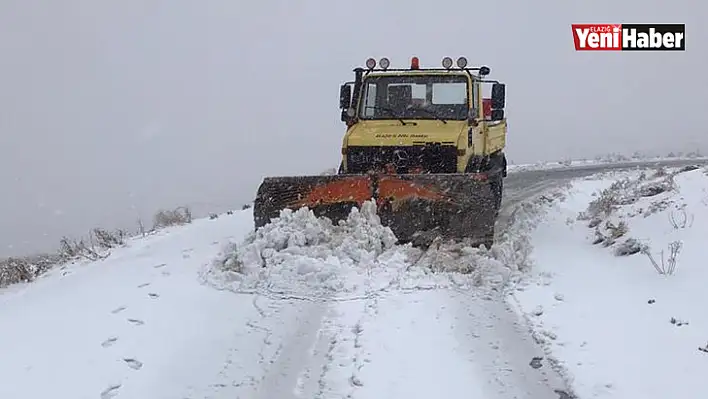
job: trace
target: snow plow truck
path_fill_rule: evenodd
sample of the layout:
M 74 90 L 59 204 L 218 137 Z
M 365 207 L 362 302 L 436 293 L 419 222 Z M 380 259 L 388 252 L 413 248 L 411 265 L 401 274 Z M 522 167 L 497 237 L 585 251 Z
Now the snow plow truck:
M 389 58 L 368 59 L 364 67 L 354 68 L 354 81 L 346 82 L 340 87 L 339 106 L 346 129 L 341 148 L 341 162 L 337 175 L 266 177 L 259 187 L 253 209 L 256 229 L 266 225 L 284 209 L 310 208 L 316 216 L 324 216 L 336 223 L 347 218 L 352 208 L 370 200 L 375 201 L 382 224 L 391 228 L 400 243 L 412 242 L 416 246 L 424 246 L 436 238 L 466 242 L 475 246 L 484 245 L 489 249 L 493 243 L 495 222 L 502 202 L 503 180 L 507 174 L 507 164 L 504 152 L 507 128 L 505 113 L 505 84 L 487 78 L 491 70 L 488 66 L 468 67 L 466 57 L 442 58 L 442 67 L 421 69 L 418 57 L 412 57 L 409 68 L 390 68 Z M 483 92 L 491 92 L 487 99 Z

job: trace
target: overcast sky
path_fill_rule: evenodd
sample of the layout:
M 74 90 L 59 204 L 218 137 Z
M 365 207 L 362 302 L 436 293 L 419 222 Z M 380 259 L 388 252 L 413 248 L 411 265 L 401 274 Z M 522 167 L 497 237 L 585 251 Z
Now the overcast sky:
M 61 235 L 80 235 L 93 226 L 132 227 L 139 216 L 148 222 L 156 208 L 190 204 L 199 212 L 236 207 L 252 199 L 263 175 L 308 174 L 338 165 L 343 126 L 339 120 L 338 91 L 341 82 L 352 79 L 351 69 L 371 57 L 389 56 L 394 66 L 406 66 L 413 54 L 426 66 L 439 66 L 441 57 L 466 55 L 471 63 L 490 65 L 493 77 L 507 82 L 509 131 L 507 156 L 516 163 L 598 155 L 610 152 L 708 150 L 705 65 L 708 60 L 707 29 L 700 26 L 708 8 L 695 1 L 617 1 L 505 0 L 483 1 L 359 0 L 352 2 L 325 0 L 263 0 L 248 3 L 229 0 L 127 0 L 108 2 L 89 0 L 3 0 L 0 4 L 0 171 L 0 257 L 53 247 Z M 570 23 L 687 23 L 686 53 L 632 53 L 574 52 Z

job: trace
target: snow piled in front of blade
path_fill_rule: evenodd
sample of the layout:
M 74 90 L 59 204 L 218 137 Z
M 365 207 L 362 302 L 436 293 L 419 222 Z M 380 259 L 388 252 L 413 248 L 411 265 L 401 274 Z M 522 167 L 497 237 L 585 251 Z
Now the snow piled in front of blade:
M 438 277 L 427 283 L 437 283 L 437 287 L 453 285 L 457 288 L 474 288 L 479 292 L 492 293 L 501 292 L 510 281 L 517 281 L 520 277 L 531 265 L 530 256 L 532 249 L 529 234 L 542 218 L 551 203 L 563 199 L 564 186 L 553 191 L 530 199 L 514 208 L 504 226 L 497 226 L 498 232 L 495 244 L 490 249 L 470 247 L 466 242 L 436 242 L 426 251 L 422 253 L 409 274 L 414 275 L 435 273 Z M 420 288 L 425 280 L 418 278 L 413 283 Z M 442 280 L 443 276 L 447 281 Z
M 370 275 L 395 273 L 405 266 L 405 256 L 396 245 L 396 237 L 389 228 L 382 226 L 376 212 L 376 203 L 366 202 L 361 209 L 353 208 L 347 219 L 335 225 L 327 218 L 317 218 L 311 210 L 304 208 L 294 211 L 287 209 L 280 212 L 280 217 L 248 236 L 244 242 L 232 245 L 225 257 L 220 260 L 222 268 L 229 276 L 230 286 L 240 291 L 266 290 L 273 294 L 329 297 L 336 293 L 356 293 L 364 289 L 371 289 Z
M 464 242 L 451 243 L 437 240 L 425 251 L 408 245 L 397 245 L 395 236 L 389 227 L 382 226 L 373 201 L 365 202 L 360 209 L 354 207 L 347 219 L 334 225 L 328 218 L 317 218 L 310 209 L 283 210 L 278 218 L 249 235 L 243 242 L 231 244 L 206 273 L 208 283 L 218 288 L 243 293 L 257 293 L 276 298 L 322 299 L 345 300 L 391 290 L 449 289 L 470 290 L 482 294 L 500 293 L 510 280 L 516 280 L 529 264 L 528 257 L 531 251 L 528 234 L 541 216 L 546 205 L 559 197 L 541 196 L 521 205 L 515 209 L 491 250 L 472 247 Z

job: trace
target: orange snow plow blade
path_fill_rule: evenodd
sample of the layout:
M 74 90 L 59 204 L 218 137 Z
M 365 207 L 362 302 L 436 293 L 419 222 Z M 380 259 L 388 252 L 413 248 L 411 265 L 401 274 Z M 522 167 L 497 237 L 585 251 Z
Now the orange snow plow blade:
M 294 210 L 307 206 L 318 217 L 327 217 L 335 223 L 340 220 L 345 220 L 353 207 L 358 207 L 366 201 L 375 199 L 382 224 L 389 227 L 401 243 L 413 241 L 421 235 L 457 239 L 468 239 L 488 244 L 493 237 L 496 214 L 494 196 L 488 182 L 475 180 L 470 174 L 406 174 L 402 175 L 354 175 L 275 177 L 265 178 L 259 188 L 254 205 L 254 218 L 256 228 L 262 227 L 278 216 L 281 210 L 288 208 Z

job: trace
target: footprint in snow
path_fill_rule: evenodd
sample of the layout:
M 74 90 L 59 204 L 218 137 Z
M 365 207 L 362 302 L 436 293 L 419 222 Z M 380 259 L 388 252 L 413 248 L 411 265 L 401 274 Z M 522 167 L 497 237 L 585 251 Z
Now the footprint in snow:
M 117 308 L 116 308 L 111 311 L 112 314 L 117 314 L 128 308 L 125 306 L 121 306 Z
M 117 337 L 110 337 L 101 343 L 101 346 L 105 348 L 112 346 L 118 339 Z
M 138 288 L 142 288 L 146 287 L 150 285 L 149 281 L 148 283 L 145 283 L 138 285 Z
M 139 370 L 143 367 L 143 363 L 136 359 L 130 358 L 124 358 L 123 361 L 131 368 L 135 370 Z
M 154 299 L 159 298 L 159 294 L 155 293 L 148 293 L 148 295 L 149 297 Z
M 559 395 L 559 399 L 575 399 L 574 396 L 572 396 L 565 391 L 563 390 L 554 390 L 555 393 Z
M 101 399 L 110 399 L 114 397 L 118 394 L 118 391 L 121 386 L 121 384 L 115 384 L 110 386 L 103 391 L 102 391 L 100 395 Z
M 542 367 L 542 362 L 543 358 L 541 357 L 533 357 L 529 364 L 531 368 L 538 369 Z
M 143 321 L 139 319 L 128 318 L 127 321 L 134 325 L 143 325 L 145 324 L 144 321 Z
M 157 268 L 161 268 L 167 265 L 165 264 L 167 263 L 162 263 L 154 266 L 153 267 L 157 269 Z

